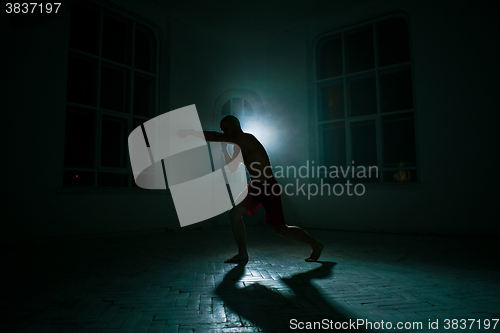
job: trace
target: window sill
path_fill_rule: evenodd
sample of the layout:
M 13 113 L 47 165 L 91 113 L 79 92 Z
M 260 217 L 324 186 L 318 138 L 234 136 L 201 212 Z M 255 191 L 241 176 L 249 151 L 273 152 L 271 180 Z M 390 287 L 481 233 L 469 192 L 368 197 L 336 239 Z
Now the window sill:
M 109 187 L 103 188 L 105 187 L 57 187 L 55 191 L 58 194 L 127 194 L 166 195 L 170 195 L 170 189 L 162 190 L 153 190 L 138 188 Z

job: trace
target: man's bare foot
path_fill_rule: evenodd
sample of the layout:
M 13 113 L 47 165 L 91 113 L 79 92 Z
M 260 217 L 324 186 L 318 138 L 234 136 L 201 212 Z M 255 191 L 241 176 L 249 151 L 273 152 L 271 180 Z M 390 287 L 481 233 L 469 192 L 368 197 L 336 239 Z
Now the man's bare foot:
M 229 259 L 228 259 L 223 262 L 228 263 L 245 262 L 249 261 L 248 260 L 248 254 L 239 254 L 238 252 L 238 254 Z
M 316 246 L 313 247 L 311 254 L 308 258 L 305 259 L 306 262 L 314 262 L 318 260 L 324 247 L 324 245 L 323 244 L 318 242 Z

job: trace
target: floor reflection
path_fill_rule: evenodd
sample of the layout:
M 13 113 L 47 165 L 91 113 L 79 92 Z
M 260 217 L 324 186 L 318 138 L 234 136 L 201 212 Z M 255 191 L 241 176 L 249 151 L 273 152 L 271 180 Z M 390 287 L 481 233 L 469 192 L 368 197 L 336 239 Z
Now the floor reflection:
M 335 322 L 342 323 L 356 322 L 356 318 L 350 318 L 327 302 L 315 286 L 311 283 L 311 279 L 323 279 L 331 276 L 336 263 L 319 261 L 321 266 L 306 272 L 296 274 L 290 277 L 281 279 L 293 292 L 292 297 L 287 297 L 278 292 L 258 283 L 242 288 L 237 287 L 238 281 L 244 276 L 246 264 L 239 264 L 229 271 L 216 289 L 216 293 L 223 301 L 226 307 L 241 317 L 242 321 L 250 326 L 257 326 L 263 331 L 277 332 L 316 331 L 328 330 L 335 331 Z M 298 325 L 307 325 L 307 322 L 319 322 L 324 326 L 309 330 L 305 329 L 300 330 Z M 364 332 L 361 328 L 356 332 Z M 340 329 L 344 331 L 350 329 Z

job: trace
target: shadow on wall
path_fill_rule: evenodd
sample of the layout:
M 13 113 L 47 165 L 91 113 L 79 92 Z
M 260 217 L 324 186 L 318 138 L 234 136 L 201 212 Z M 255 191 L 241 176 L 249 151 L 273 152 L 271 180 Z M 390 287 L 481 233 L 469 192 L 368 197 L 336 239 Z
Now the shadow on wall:
M 287 332 L 296 331 L 291 324 L 291 320 L 296 318 L 297 322 L 320 322 L 324 319 L 342 323 L 357 320 L 347 316 L 331 306 L 311 283 L 311 279 L 319 279 L 329 277 L 336 262 L 319 262 L 321 266 L 307 272 L 296 274 L 289 278 L 281 279 L 294 291 L 295 297 L 287 297 L 258 283 L 241 289 L 237 287 L 238 282 L 244 274 L 246 264 L 240 264 L 227 273 L 215 292 L 232 312 L 238 314 L 243 321 L 250 321 L 252 325 L 256 325 L 263 331 Z M 300 331 L 316 332 L 322 329 L 310 330 L 305 329 Z M 367 332 L 362 329 L 357 329 L 356 332 Z M 330 327 L 328 331 L 336 331 Z M 344 332 L 349 329 L 340 329 Z

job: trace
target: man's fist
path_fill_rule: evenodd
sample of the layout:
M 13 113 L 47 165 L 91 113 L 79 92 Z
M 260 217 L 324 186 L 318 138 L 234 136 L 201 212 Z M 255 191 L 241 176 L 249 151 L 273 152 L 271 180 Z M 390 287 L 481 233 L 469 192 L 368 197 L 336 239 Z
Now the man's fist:
M 182 139 L 190 135 L 195 131 L 191 129 L 179 129 L 177 132 L 177 136 Z

